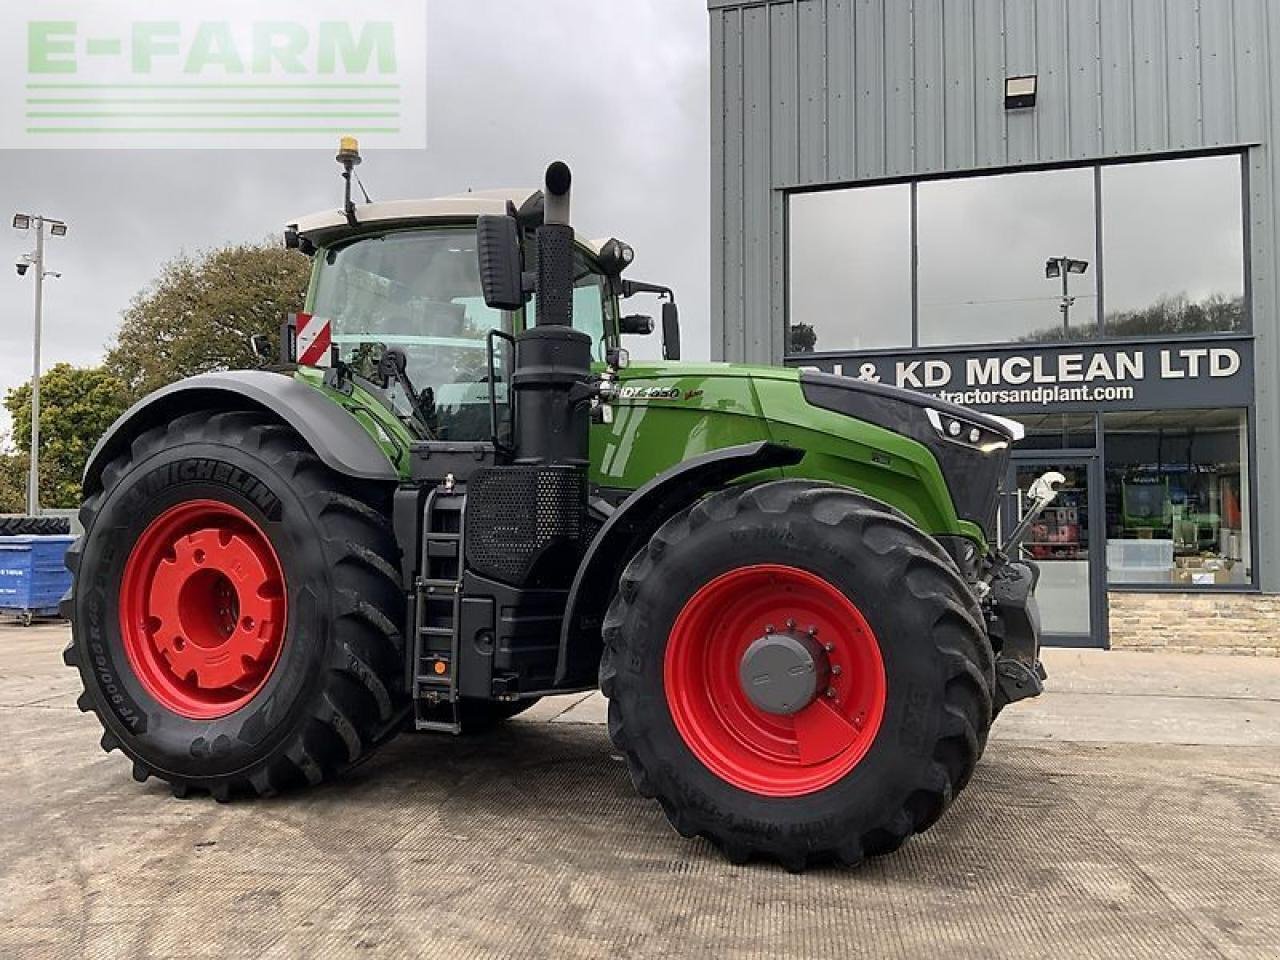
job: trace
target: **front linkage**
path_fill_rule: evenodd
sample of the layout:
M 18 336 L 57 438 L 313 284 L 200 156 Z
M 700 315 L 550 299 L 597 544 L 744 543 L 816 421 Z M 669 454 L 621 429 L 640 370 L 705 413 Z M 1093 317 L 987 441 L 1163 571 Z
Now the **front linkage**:
M 1059 472 L 1047 472 L 1034 481 L 1028 491 L 1029 504 L 1021 519 L 1006 539 L 988 560 L 987 568 L 977 587 L 987 613 L 989 634 L 993 647 L 999 651 L 996 662 L 996 711 L 1010 703 L 1041 694 L 1047 674 L 1039 658 L 1040 619 L 1034 592 L 1040 573 L 1038 565 L 1029 560 L 1012 560 L 1035 521 L 1053 501 L 1066 478 Z

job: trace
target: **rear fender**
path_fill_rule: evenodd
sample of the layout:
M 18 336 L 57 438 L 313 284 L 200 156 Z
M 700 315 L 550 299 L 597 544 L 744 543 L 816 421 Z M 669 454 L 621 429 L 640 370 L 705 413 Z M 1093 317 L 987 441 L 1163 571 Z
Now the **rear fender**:
M 88 460 L 83 481 L 86 496 L 100 490 L 104 467 L 123 452 L 141 432 L 193 411 L 262 410 L 295 430 L 322 461 L 336 472 L 359 480 L 394 482 L 399 478 L 387 456 L 370 435 L 349 413 L 314 389 L 290 377 L 266 371 L 235 371 L 205 374 L 185 379 L 148 395 L 125 412 L 99 441 Z
M 804 456 L 803 450 L 763 441 L 719 449 L 683 462 L 667 470 L 634 492 L 612 513 L 591 542 L 570 589 L 562 628 L 555 686 L 571 689 L 594 685 L 602 650 L 601 625 L 623 568 L 639 548 L 667 519 L 696 502 L 704 495 L 746 475 L 796 465 Z

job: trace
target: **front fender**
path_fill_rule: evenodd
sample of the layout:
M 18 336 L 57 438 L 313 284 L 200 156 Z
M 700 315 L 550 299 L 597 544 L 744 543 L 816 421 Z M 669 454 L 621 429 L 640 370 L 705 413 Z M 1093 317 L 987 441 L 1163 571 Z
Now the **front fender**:
M 396 482 L 398 475 L 387 456 L 370 435 L 351 415 L 313 388 L 288 376 L 266 371 L 249 370 L 203 374 L 174 383 L 143 398 L 123 414 L 100 439 L 89 458 L 84 475 L 84 489 L 87 496 L 101 489 L 102 470 L 130 444 L 139 433 L 186 413 L 198 410 L 218 411 L 240 409 L 265 411 L 296 431 L 325 464 L 341 474 L 360 480 Z
M 665 471 L 631 494 L 609 517 L 590 544 L 571 586 L 563 622 L 556 676 L 556 687 L 577 688 L 594 684 L 602 649 L 601 624 L 620 574 L 637 549 L 669 518 L 694 503 L 706 494 L 749 474 L 791 466 L 800 462 L 805 452 L 800 449 L 763 441 L 718 449 L 685 461 Z

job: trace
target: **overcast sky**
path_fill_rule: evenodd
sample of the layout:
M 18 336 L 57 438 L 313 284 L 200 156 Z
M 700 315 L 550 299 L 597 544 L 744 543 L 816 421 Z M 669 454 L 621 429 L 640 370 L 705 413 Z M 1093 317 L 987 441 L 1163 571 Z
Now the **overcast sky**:
M 575 168 L 575 225 L 590 237 L 618 235 L 635 245 L 638 259 L 630 276 L 671 284 L 680 296 L 687 357 L 706 357 L 708 337 L 709 231 L 709 85 L 708 14 L 701 0 L 537 0 L 433 0 L 428 7 L 428 150 L 367 152 L 360 173 L 374 200 L 435 196 L 489 187 L 537 185 L 548 160 L 563 158 Z M 8 229 L 9 214 L 18 209 L 67 220 L 70 236 L 47 241 L 48 268 L 64 274 L 46 284 L 44 367 L 60 361 L 89 365 L 100 360 L 128 301 L 156 275 L 162 262 L 179 252 L 278 235 L 285 222 L 339 203 L 341 184 L 331 151 L 8 151 L 0 186 L 4 271 L 0 276 L 0 392 L 30 378 L 33 277 L 19 280 L 11 264 L 32 247 L 33 236 Z
M 375 199 L 437 196 L 487 187 L 536 186 L 547 161 L 562 157 L 575 167 L 575 225 L 589 237 L 620 236 L 638 250 L 632 277 L 671 284 L 680 296 L 687 358 L 707 357 L 709 285 L 709 22 L 704 0 L 431 0 L 427 34 L 427 150 L 367 150 L 361 175 Z M 9 265 L 30 248 L 32 237 L 3 226 L 14 209 L 62 218 L 72 225 L 69 237 L 49 241 L 48 266 L 65 274 L 47 285 L 44 363 L 99 361 L 126 305 L 175 253 L 279 236 L 282 226 L 301 215 L 338 205 L 341 185 L 331 149 L 307 151 L 10 151 L 0 187 L 0 229 Z M 921 330 L 937 343 L 1010 338 L 1056 322 L 1058 289 L 1044 278 L 1044 258 L 1063 255 L 1094 260 L 1092 172 L 1075 170 L 921 185 L 919 214 Z M 1107 310 L 1133 309 L 1166 294 L 1239 296 L 1243 282 L 1239 162 L 1223 158 L 1109 169 L 1104 173 Z M 792 318 L 818 327 L 819 350 L 898 345 L 910 322 L 909 188 L 903 186 L 804 196 L 793 201 Z M 0 263 L 0 391 L 27 380 L 30 371 L 32 279 Z M 1075 278 L 1076 318 L 1091 317 L 1096 262 L 1087 278 Z

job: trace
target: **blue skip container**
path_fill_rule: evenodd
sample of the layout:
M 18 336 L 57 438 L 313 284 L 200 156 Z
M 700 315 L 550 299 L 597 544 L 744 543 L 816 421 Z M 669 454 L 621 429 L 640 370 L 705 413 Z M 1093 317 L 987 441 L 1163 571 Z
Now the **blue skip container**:
M 46 535 L 0 536 L 0 612 L 21 616 L 27 623 L 35 615 L 56 615 L 59 602 L 71 588 L 72 578 L 64 563 L 66 552 L 77 537 L 69 535 Z

